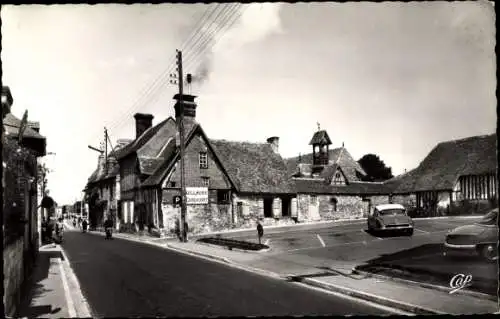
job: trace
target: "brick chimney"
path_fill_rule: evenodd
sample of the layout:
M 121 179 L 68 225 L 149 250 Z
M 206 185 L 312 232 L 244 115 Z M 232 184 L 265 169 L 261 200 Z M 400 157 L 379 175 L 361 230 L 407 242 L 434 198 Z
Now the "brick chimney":
M 194 100 L 197 96 L 185 94 L 183 94 L 182 97 L 182 101 L 184 112 L 184 121 L 195 121 L 197 104 Z M 173 98 L 177 101 L 176 102 L 174 106 L 175 112 L 175 118 L 177 119 L 179 118 L 181 114 L 180 99 L 180 94 L 176 94 Z
M 39 133 L 40 129 L 40 123 L 38 122 L 34 122 L 28 121 L 28 122 L 27 126 L 35 131 Z
M 279 154 L 279 137 L 275 136 L 274 136 L 267 139 L 267 144 L 268 142 L 271 146 L 274 153 Z
M 152 127 L 152 121 L 154 117 L 150 114 L 136 113 L 134 116 L 136 123 L 136 139 L 140 137 L 146 130 Z

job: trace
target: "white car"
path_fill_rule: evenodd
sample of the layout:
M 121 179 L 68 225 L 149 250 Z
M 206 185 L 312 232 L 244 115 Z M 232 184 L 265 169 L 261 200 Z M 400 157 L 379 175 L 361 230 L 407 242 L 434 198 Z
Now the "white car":
M 377 205 L 368 217 L 367 222 L 368 226 L 368 230 L 372 232 L 385 231 L 399 231 L 404 232 L 407 236 L 412 236 L 414 231 L 414 224 L 411 218 L 407 214 L 406 209 L 403 205 L 397 204 L 380 204 L 382 205 Z

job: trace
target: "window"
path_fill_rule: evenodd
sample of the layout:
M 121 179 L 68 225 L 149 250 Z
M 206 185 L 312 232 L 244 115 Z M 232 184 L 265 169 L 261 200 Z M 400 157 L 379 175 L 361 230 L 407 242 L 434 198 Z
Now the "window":
M 209 187 L 210 183 L 210 178 L 208 177 L 202 177 L 202 180 L 203 186 L 208 187 Z
M 218 190 L 217 193 L 217 199 L 218 203 L 225 203 L 229 202 L 229 191 L 223 190 Z
M 173 188 L 176 187 L 176 182 L 174 181 L 170 181 L 169 183 L 169 187 Z
M 201 169 L 207 169 L 208 167 L 208 157 L 206 152 L 200 152 L 199 155 L 199 165 Z
M 337 205 L 338 201 L 335 197 L 331 197 L 333 198 L 330 198 L 330 202 L 333 208 L 333 211 L 336 212 L 337 210 Z
M 334 178 L 332 184 L 335 185 L 340 185 L 344 184 L 343 177 L 340 171 L 337 171 L 334 176 Z

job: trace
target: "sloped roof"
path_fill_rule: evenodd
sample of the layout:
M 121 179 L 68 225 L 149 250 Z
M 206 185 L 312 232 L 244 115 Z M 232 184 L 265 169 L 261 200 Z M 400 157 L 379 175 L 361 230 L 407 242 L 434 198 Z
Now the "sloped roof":
M 15 136 L 16 138 L 19 133 L 19 129 L 21 124 L 21 120 L 16 117 L 11 113 L 8 113 L 3 120 L 3 124 L 5 128 L 5 134 L 8 135 Z M 27 126 L 23 134 L 23 138 L 45 139 L 46 138 L 31 128 Z
M 176 120 L 170 117 L 162 122 L 144 132 L 139 138 L 124 148 L 118 156 L 119 160 L 135 152 L 137 155 L 139 162 L 139 167 L 142 174 L 148 175 L 152 175 L 173 152 L 172 143 L 175 147 L 175 138 L 178 131 Z M 196 121 L 184 120 L 184 127 L 185 135 L 192 131 L 196 124 Z
M 323 145 L 331 145 L 332 143 L 330 138 L 325 130 L 320 130 L 316 132 L 315 132 L 309 144 L 310 145 L 318 144 Z
M 346 185 L 337 185 L 333 186 L 320 179 L 313 179 L 299 178 L 294 180 L 295 191 L 298 193 L 309 194 L 316 194 L 347 195 L 386 195 L 390 192 L 383 183 L 357 182 L 352 182 Z
M 170 122 L 171 118 L 170 117 L 165 120 L 161 122 L 156 125 L 151 127 L 142 133 L 143 134 L 126 146 L 122 148 L 117 156 L 118 161 L 119 160 L 133 153 L 138 151 L 140 149 L 166 124 Z
M 268 143 L 261 143 L 241 142 L 222 140 L 210 140 L 210 142 L 228 173 L 236 183 L 240 192 L 259 193 L 294 193 L 293 184 L 287 173 L 286 165 L 280 155 L 275 153 L 272 148 Z
M 340 166 L 348 181 L 360 181 L 357 172 L 362 175 L 366 175 L 365 171 L 361 167 L 358 162 L 354 160 L 346 148 L 341 147 L 329 150 L 329 165 L 326 166 L 320 176 L 330 182 L 336 170 L 337 165 Z M 299 157 L 294 157 L 285 159 L 288 174 L 291 176 L 298 172 Z M 313 153 L 300 155 L 301 160 L 300 163 L 313 165 Z
M 496 172 L 497 168 L 497 156 L 496 158 L 497 141 L 496 134 L 490 135 L 476 136 L 439 143 L 427 156 L 420 164 L 417 168 L 405 174 L 386 181 L 387 185 L 393 188 L 395 193 L 432 190 L 452 190 L 458 178 L 463 175 L 477 175 Z
M 175 134 L 174 132 L 174 136 L 165 141 L 166 143 L 161 151 L 160 156 L 162 160 L 147 168 L 151 173 L 149 177 L 141 184 L 141 186 L 148 187 L 160 185 L 165 176 L 170 169 L 173 164 L 174 159 L 179 152 L 179 149 L 176 145 L 176 141 Z M 184 125 L 185 132 L 188 134 L 185 134 L 185 143 L 187 144 L 190 140 L 191 135 L 196 131 L 199 126 L 196 122 L 191 122 L 188 126 Z

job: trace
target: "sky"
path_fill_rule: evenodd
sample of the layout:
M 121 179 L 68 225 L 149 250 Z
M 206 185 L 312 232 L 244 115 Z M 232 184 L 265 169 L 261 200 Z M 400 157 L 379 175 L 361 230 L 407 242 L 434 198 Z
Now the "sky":
M 455 2 L 430 2 L 272 3 L 243 5 L 240 9 L 241 16 L 234 15 L 235 23 L 213 23 L 216 13 L 200 29 L 196 28 L 205 12 L 217 4 L 51 5 L 2 6 L 2 84 L 10 86 L 14 99 L 12 113 L 21 119 L 25 109 L 29 110 L 29 120 L 41 122 L 40 133 L 47 137 L 47 151 L 55 153 L 42 159 L 52 169 L 47 178 L 51 196 L 60 204 L 71 204 L 80 198 L 88 178 L 97 166 L 98 154 L 86 146 L 99 147 L 106 126 L 113 144 L 119 138 L 135 138 L 134 113 L 139 112 L 154 114 L 153 125 L 174 114 L 172 99 L 178 88 L 169 83 L 169 74 L 175 71 L 174 58 L 176 49 L 183 49 L 183 68 L 197 79 L 186 91 L 198 96 L 197 120 L 210 138 L 264 143 L 269 136 L 280 136 L 280 153 L 285 158 L 311 152 L 310 139 L 319 126 L 328 132 L 334 147 L 344 145 L 356 160 L 368 153 L 377 154 L 398 175 L 417 166 L 438 142 L 496 132 L 496 93 L 495 14 L 493 5 L 485 1 Z M 201 47 L 218 26 L 224 27 Z

